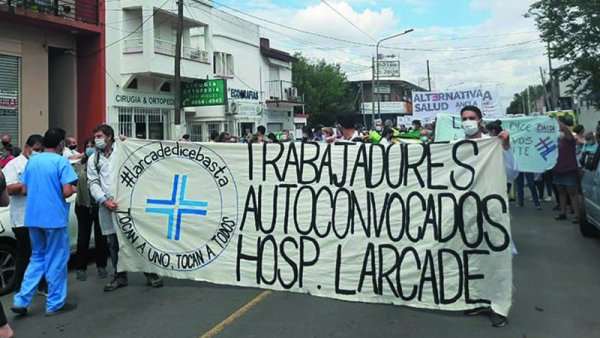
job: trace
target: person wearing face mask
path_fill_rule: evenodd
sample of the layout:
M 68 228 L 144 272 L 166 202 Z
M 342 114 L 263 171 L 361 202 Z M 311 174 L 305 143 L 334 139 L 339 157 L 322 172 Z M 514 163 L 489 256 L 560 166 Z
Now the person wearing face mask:
M 20 289 L 21 283 L 31 256 L 31 245 L 30 241 L 29 228 L 25 227 L 25 215 L 27 199 L 21 177 L 30 158 L 35 156 L 43 151 L 43 136 L 35 134 L 28 137 L 22 154 L 7 164 L 4 169 L 7 185 L 7 191 L 10 197 L 10 220 L 13 233 L 17 242 L 17 252 L 15 266 L 15 286 L 17 290 Z M 44 289 L 44 283 L 41 283 L 41 288 Z
M 102 235 L 100 227 L 98 214 L 99 206 L 91 197 L 87 181 L 87 164 L 88 160 L 95 152 L 94 139 L 89 139 L 85 141 L 85 152 L 81 162 L 75 165 L 75 169 L 78 175 L 79 189 L 76 200 L 75 213 L 77 217 L 78 225 L 77 246 L 76 257 L 77 280 L 81 281 L 85 281 L 87 277 L 87 268 L 89 257 L 89 246 L 92 230 L 94 234 L 95 250 L 95 261 L 99 278 L 103 279 L 108 277 L 107 267 L 108 247 L 106 237 Z
M 593 133 L 589 132 L 585 134 L 585 144 L 582 149 L 582 153 L 581 166 L 585 166 L 586 162 L 595 157 L 593 156 L 597 153 L 598 149 L 598 145 L 596 141 L 596 139 Z
M 45 277 L 48 284 L 48 296 L 46 302 L 46 315 L 50 316 L 74 310 L 77 305 L 66 302 L 67 290 L 67 266 L 70 254 L 69 226 L 69 204 L 65 201 L 76 192 L 77 176 L 68 160 L 62 157 L 66 132 L 59 128 L 52 128 L 45 133 L 43 141 L 44 152 L 31 158 L 28 163 L 21 177 L 24 192 L 27 196 L 25 215 L 25 226 L 29 228 L 29 232 L 32 249 L 32 255 L 24 276 L 19 292 L 13 298 L 12 312 L 21 315 L 26 315 L 33 298 L 35 291 L 41 278 Z
M 7 320 L 2 304 L 0 302 L 0 337 L 12 338 L 15 335 Z M 4 207 L 8 206 L 10 201 L 6 188 L 6 183 L 4 175 L 1 169 L 0 172 L 0 207 Z
M 466 106 L 461 110 L 462 126 L 465 135 L 465 139 L 472 140 L 489 138 L 492 137 L 483 133 L 483 118 L 481 110 L 475 106 Z M 502 143 L 505 171 L 507 179 L 509 182 L 515 179 L 518 174 L 515 164 L 514 157 L 510 148 L 510 136 L 508 132 L 504 131 L 500 131 L 496 137 L 500 138 Z M 466 315 L 474 315 L 485 314 L 489 315 L 491 325 L 497 327 L 501 327 L 505 325 L 507 321 L 507 318 L 494 312 L 490 307 L 481 307 L 466 311 L 465 312 Z
M 71 164 L 78 163 L 85 155 L 86 154 L 82 154 L 77 151 L 77 140 L 73 137 L 67 137 L 65 141 L 66 146 L 63 152 L 63 156 L 69 160 Z
M 113 212 L 117 210 L 118 206 L 115 200 L 116 188 L 113 184 L 116 180 L 113 179 L 113 169 L 116 164 L 117 158 L 118 146 L 115 142 L 115 136 L 113 128 L 108 125 L 99 125 L 94 130 L 94 142 L 97 150 L 91 156 L 87 162 L 87 172 L 88 184 L 92 198 L 99 204 L 99 221 L 102 234 L 107 237 L 109 251 L 110 257 L 115 273 L 112 280 L 104 286 L 104 291 L 108 292 L 113 291 L 128 285 L 128 281 L 127 272 L 118 270 L 118 258 L 119 246 L 116 231 L 117 226 L 114 222 Z M 145 273 L 147 285 L 154 287 L 163 287 L 163 280 L 157 275 L 153 273 Z

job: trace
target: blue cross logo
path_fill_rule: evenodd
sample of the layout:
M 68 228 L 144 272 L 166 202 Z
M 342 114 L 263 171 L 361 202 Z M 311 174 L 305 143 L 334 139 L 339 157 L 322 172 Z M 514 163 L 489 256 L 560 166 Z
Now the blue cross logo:
M 168 216 L 168 226 L 167 239 L 173 239 L 173 228 L 175 222 L 175 231 L 174 240 L 178 241 L 180 237 L 182 215 L 189 214 L 204 216 L 207 215 L 208 202 L 204 201 L 193 201 L 184 199 L 187 185 L 187 175 L 183 175 L 181 178 L 181 188 L 179 189 L 179 175 L 174 176 L 172 195 L 170 200 L 151 199 L 147 199 L 147 204 L 150 205 L 164 206 L 162 207 L 148 207 L 144 210 L 148 213 L 162 214 Z

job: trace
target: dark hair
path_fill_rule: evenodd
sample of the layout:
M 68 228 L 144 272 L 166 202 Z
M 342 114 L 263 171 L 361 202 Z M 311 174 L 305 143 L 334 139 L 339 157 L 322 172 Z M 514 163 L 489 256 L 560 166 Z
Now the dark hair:
M 463 107 L 460 112 L 460 116 L 462 117 L 463 113 L 466 111 L 471 111 L 475 112 L 479 119 L 481 119 L 483 118 L 481 110 L 478 107 L 470 105 L 466 105 L 468 106 Z
M 346 129 L 354 129 L 355 127 L 355 116 L 350 114 L 347 114 L 343 115 L 338 115 L 336 118 L 337 123 L 342 127 Z
M 99 132 L 100 131 L 107 136 L 109 136 L 113 141 L 115 135 L 114 130 L 111 126 L 106 124 L 102 124 L 94 128 L 93 133 Z
M 43 145 L 44 139 L 45 138 L 41 135 L 38 134 L 34 134 L 29 136 L 26 142 L 27 146 L 32 147 L 36 144 L 38 144 Z
M 420 126 L 421 125 L 421 121 L 419 120 L 414 120 L 413 119 L 412 124 L 416 124 Z
M 564 115 L 559 117 L 559 121 L 560 121 L 566 125 L 570 127 L 574 126 L 573 125 L 573 118 L 569 115 Z
M 220 142 L 222 143 L 227 141 L 230 137 L 230 135 L 229 134 L 225 132 L 221 132 L 216 139 L 215 143 L 216 142 Z
M 312 128 L 308 126 L 304 126 L 302 129 L 302 133 L 305 134 L 307 134 L 307 137 L 309 141 L 312 141 L 314 134 Z
M 190 137 L 190 135 L 189 134 L 185 134 L 181 137 L 184 139 L 189 139 Z
M 576 125 L 573 129 L 573 133 L 574 131 L 577 135 L 578 134 L 584 131 L 584 126 L 580 124 Z
M 274 143 L 278 143 L 278 141 L 276 135 L 273 133 L 269 133 L 266 137 Z
M 65 140 L 66 136 L 66 131 L 60 128 L 50 128 L 44 135 L 43 142 L 43 146 L 46 148 L 57 148 L 60 144 L 61 142 Z
M 211 130 L 210 139 L 211 141 L 215 141 L 219 136 L 219 133 L 218 132 L 213 130 L 212 132 Z
M 257 133 L 261 135 L 265 135 L 266 131 L 266 130 L 265 126 L 261 125 L 257 127 Z
M 95 139 L 93 138 L 89 138 L 85 140 L 84 145 L 84 149 L 87 148 L 87 144 L 90 143 L 94 146 L 95 146 Z
M 391 128 L 385 128 L 382 133 L 382 137 L 385 138 L 391 136 L 393 136 L 394 132 L 395 131 Z
M 492 132 L 492 131 L 497 135 L 503 131 L 502 124 L 501 126 L 502 122 L 499 120 L 495 120 L 497 121 L 490 122 L 486 124 L 485 128 L 490 132 Z

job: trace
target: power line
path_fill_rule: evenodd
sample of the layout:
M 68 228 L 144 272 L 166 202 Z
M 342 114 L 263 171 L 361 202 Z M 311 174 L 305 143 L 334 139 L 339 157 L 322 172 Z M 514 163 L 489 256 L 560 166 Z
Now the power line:
M 346 21 L 365 35 L 375 42 L 377 42 L 377 40 L 347 18 L 335 8 L 325 0 L 321 0 L 321 1 Z

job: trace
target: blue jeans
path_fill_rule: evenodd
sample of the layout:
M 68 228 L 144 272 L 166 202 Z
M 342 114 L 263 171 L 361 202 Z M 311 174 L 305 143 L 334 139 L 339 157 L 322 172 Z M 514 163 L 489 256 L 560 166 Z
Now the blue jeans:
M 29 231 L 32 249 L 32 254 L 19 291 L 14 297 L 13 302 L 15 307 L 28 307 L 31 303 L 41 278 L 45 277 L 48 284 L 48 295 L 46 303 L 46 313 L 53 312 L 59 309 L 64 305 L 67 294 L 67 268 L 70 252 L 69 235 L 68 228 L 44 229 L 42 228 L 30 227 Z
M 520 172 L 516 180 L 517 188 L 517 205 L 524 205 L 524 180 L 527 180 L 527 185 L 530 190 L 535 205 L 538 206 L 540 205 L 533 173 L 528 173 Z

